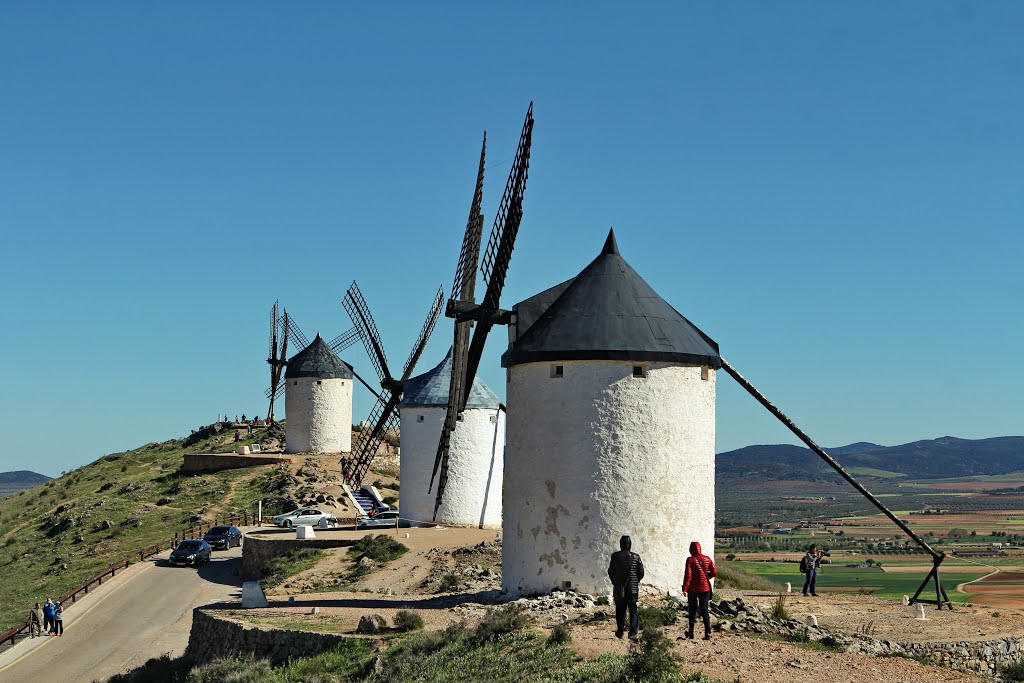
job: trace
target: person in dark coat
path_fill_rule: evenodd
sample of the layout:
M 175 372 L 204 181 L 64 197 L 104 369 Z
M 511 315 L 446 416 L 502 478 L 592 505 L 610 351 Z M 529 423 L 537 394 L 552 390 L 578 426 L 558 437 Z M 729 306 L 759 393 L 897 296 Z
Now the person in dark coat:
M 698 609 L 701 615 L 704 627 L 704 640 L 710 640 L 711 630 L 709 604 L 712 588 L 711 581 L 717 574 L 717 570 L 711 558 L 703 554 L 699 542 L 692 541 L 689 548 L 690 554 L 686 561 L 684 578 L 682 590 L 687 597 L 688 609 L 688 630 L 685 637 L 692 639 L 694 635 L 694 627 Z
M 639 555 L 631 551 L 631 538 L 623 535 L 620 540 L 620 551 L 612 553 L 608 570 L 608 576 L 612 583 L 617 625 L 616 637 L 621 639 L 624 633 L 626 612 L 629 611 L 629 638 L 635 638 L 639 627 L 638 606 L 639 584 L 644 576 L 644 566 Z

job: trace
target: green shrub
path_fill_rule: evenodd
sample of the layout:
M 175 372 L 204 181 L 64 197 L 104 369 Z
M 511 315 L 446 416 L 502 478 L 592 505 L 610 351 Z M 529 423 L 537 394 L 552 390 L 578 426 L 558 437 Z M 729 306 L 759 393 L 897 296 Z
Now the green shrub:
M 509 604 L 502 607 L 488 609 L 480 622 L 471 632 L 468 641 L 473 645 L 479 645 L 497 640 L 501 636 L 523 629 L 531 623 L 523 608 L 519 605 Z
M 348 554 L 353 555 L 355 562 L 365 557 L 377 562 L 384 563 L 398 558 L 408 551 L 408 547 L 386 534 L 380 534 L 375 536 L 371 534 L 363 537 L 349 549 Z
M 462 587 L 458 576 L 452 573 L 447 573 L 441 576 L 438 588 L 439 592 L 456 592 Z
M 424 621 L 420 615 L 412 611 L 406 610 L 399 610 L 396 614 L 394 620 L 395 627 L 399 630 L 404 631 L 413 631 L 422 629 L 424 626 Z
M 773 606 L 771 614 L 772 618 L 777 621 L 786 621 L 789 617 L 786 605 L 786 601 L 785 594 L 779 593 Z
M 1010 683 L 1019 683 L 1024 682 L 1024 661 L 1020 661 L 1002 668 L 1000 672 L 1004 680 Z
M 674 653 L 672 641 L 668 639 L 660 628 L 644 627 L 641 631 L 638 638 L 631 643 L 627 660 L 628 680 L 643 681 L 659 681 L 677 672 L 676 657 Z
M 674 602 L 669 602 L 667 599 L 661 606 L 643 606 L 639 607 L 639 618 L 640 622 L 643 627 L 666 627 L 675 624 L 678 618 L 678 611 Z
M 391 506 L 395 505 L 399 500 L 397 496 L 390 495 L 383 498 L 383 502 L 388 505 Z
M 572 641 L 571 628 L 565 623 L 559 623 L 552 628 L 546 642 L 549 647 L 555 645 L 565 645 Z

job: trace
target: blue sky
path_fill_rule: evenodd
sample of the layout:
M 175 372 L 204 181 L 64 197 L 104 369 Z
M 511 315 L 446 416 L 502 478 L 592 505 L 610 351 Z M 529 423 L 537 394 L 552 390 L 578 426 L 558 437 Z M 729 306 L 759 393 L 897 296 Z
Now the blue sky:
M 449 288 L 469 205 L 481 133 L 487 129 L 490 150 L 484 212 L 493 216 L 528 101 L 535 100 L 536 129 L 525 216 L 502 303 L 508 305 L 575 274 L 597 254 L 612 224 L 623 254 L 658 292 L 720 343 L 724 355 L 822 444 L 868 440 L 889 444 L 949 434 L 970 438 L 1022 433 L 1024 246 L 1024 6 L 1013 2 L 787 3 L 392 3 L 183 3 L 0 3 L 0 225 L 4 255 L 0 467 L 56 474 L 108 452 L 181 435 L 221 413 L 264 412 L 268 308 L 280 298 L 307 333 L 332 337 L 350 326 L 339 301 L 354 278 L 371 304 L 392 362 L 403 362 L 438 284 Z M 719 381 L 718 450 L 793 439 L 723 374 Z M 502 330 L 490 339 L 481 376 L 503 395 Z M 431 341 L 420 370 L 438 361 L 450 341 L 447 323 Z M 356 395 L 356 419 L 372 407 L 365 392 Z M 361 349 L 346 358 L 372 375 Z

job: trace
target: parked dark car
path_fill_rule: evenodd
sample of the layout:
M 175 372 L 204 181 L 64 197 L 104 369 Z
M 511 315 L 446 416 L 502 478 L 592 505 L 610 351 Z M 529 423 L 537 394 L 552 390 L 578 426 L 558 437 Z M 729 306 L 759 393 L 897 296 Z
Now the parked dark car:
M 242 540 L 242 532 L 237 527 L 231 526 L 214 526 L 203 536 L 203 540 L 209 543 L 212 548 L 217 549 L 228 549 L 235 546 L 241 546 Z
M 204 540 L 199 539 L 191 540 L 182 540 L 176 549 L 171 552 L 169 559 L 170 565 L 181 566 L 196 566 L 203 562 L 207 562 L 211 560 L 212 550 L 211 545 Z

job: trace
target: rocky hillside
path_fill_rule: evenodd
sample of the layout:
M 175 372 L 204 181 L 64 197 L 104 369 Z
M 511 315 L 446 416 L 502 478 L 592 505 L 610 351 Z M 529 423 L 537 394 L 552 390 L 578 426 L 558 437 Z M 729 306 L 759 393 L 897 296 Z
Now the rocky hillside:
M 0 565 L 19 581 L 0 581 L 0 632 L 20 621 L 29 604 L 66 592 L 115 561 L 186 528 L 194 520 L 207 520 L 226 512 L 254 509 L 255 500 L 281 499 L 280 484 L 287 474 L 272 466 L 186 476 L 179 471 L 186 448 L 182 439 L 150 444 L 129 451 L 107 455 L 62 476 L 0 498 Z M 230 450 L 234 433 L 224 433 L 188 449 Z M 241 443 L 258 442 L 259 432 Z

